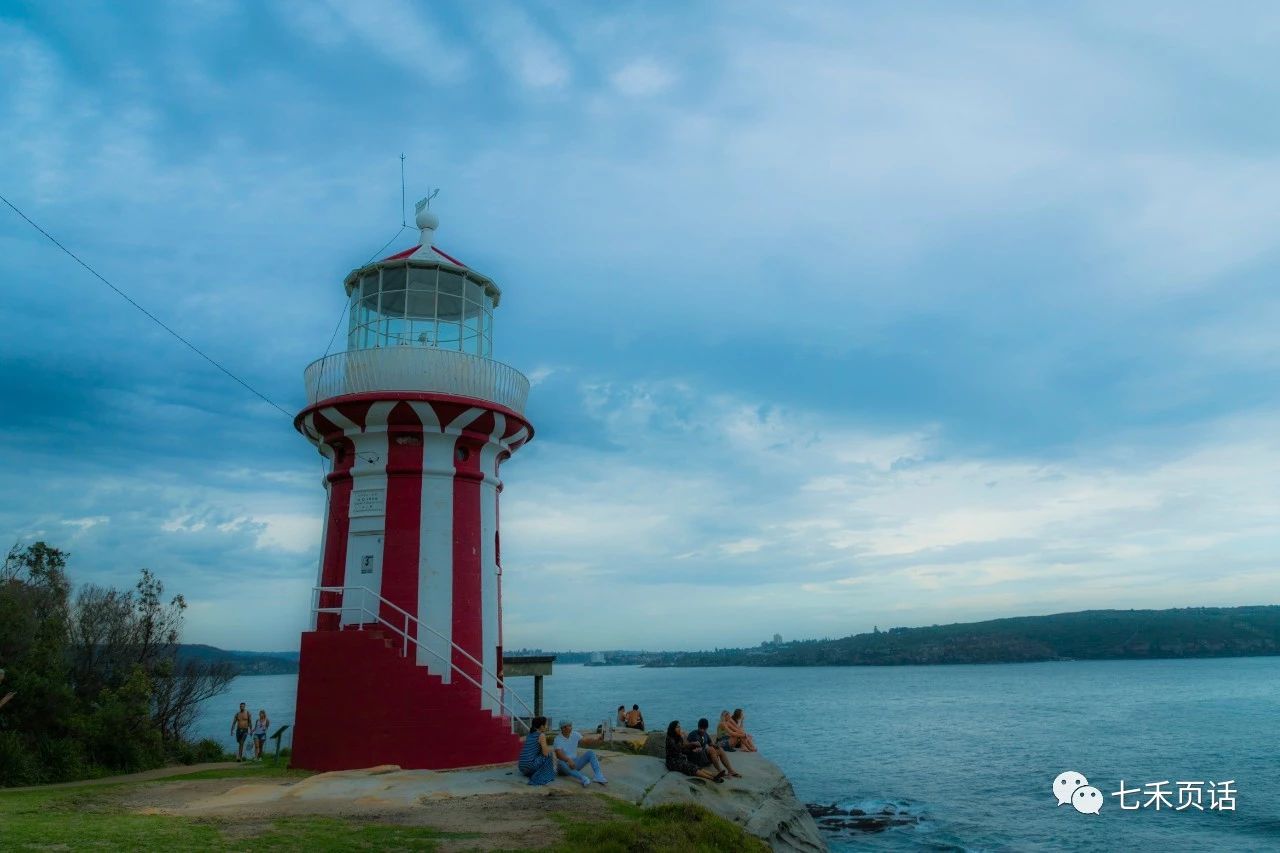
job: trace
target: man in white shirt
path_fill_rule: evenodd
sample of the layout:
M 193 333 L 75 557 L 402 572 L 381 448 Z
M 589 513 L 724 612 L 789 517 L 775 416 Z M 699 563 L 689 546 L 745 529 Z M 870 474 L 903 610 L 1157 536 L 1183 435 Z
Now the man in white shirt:
M 583 786 L 589 785 L 592 780 L 579 771 L 588 765 L 592 768 L 594 781 L 600 784 L 607 784 L 607 780 L 602 774 L 598 758 L 593 750 L 578 751 L 579 744 L 582 740 L 582 734 L 574 731 L 572 722 L 566 720 L 560 722 L 560 733 L 554 738 L 552 746 L 557 759 L 557 772 L 571 776 L 580 781 Z M 598 742 L 597 738 L 591 742 Z

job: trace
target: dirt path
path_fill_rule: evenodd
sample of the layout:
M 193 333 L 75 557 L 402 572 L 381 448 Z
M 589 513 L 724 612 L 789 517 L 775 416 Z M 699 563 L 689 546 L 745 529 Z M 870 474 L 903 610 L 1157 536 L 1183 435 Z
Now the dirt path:
M 209 770 L 230 769 L 247 766 L 237 762 L 214 762 L 188 765 L 182 765 L 162 768 L 136 773 L 95 779 L 35 786 L 8 788 L 0 788 L 0 795 L 6 792 L 39 791 L 79 787 L 150 781 L 189 774 Z

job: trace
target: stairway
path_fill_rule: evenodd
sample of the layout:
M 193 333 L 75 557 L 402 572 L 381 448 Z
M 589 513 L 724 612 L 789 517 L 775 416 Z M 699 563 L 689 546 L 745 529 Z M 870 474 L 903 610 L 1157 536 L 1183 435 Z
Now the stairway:
M 362 768 L 391 763 L 407 769 L 444 769 L 515 761 L 521 747 L 522 739 L 512 733 L 510 717 L 495 715 L 481 706 L 481 691 L 456 674 L 449 685 L 402 653 L 402 640 L 379 630 L 327 630 L 302 633 L 292 766 L 319 771 Z

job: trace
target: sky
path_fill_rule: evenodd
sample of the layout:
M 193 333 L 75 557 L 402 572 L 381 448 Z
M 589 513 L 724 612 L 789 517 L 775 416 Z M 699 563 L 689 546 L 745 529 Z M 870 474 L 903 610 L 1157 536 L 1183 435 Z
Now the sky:
M 494 356 L 529 375 L 535 439 L 502 469 L 505 642 L 510 649 L 697 649 L 1080 609 L 1280 603 L 1280 335 L 1280 110 L 1280 9 L 1273 4 L 924 2 L 726 3 L 38 2 L 0 1 L 0 192 L 148 310 L 288 411 L 303 408 L 302 368 L 324 352 L 345 307 L 341 280 L 390 240 L 389 253 L 417 242 L 401 225 L 400 153 L 410 202 L 439 186 L 437 245 L 500 283 Z M 283 415 L 192 354 L 1 205 L 0 543 L 46 541 L 70 552 L 75 582 L 130 585 L 144 566 L 189 601 L 185 640 L 241 649 L 293 650 L 306 623 L 324 509 L 321 459 Z

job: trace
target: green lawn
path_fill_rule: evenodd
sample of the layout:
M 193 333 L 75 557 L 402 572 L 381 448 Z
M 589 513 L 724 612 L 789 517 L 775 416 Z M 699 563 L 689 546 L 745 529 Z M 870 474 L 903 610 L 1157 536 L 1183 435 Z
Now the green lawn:
M 314 817 L 273 820 L 268 830 L 248 837 L 238 837 L 229 821 L 131 814 L 114 807 L 114 796 L 123 786 L 101 786 L 42 792 L 0 793 L 0 850 L 172 850 L 249 851 L 306 850 L 310 852 L 347 850 L 434 851 L 437 839 L 473 837 L 468 835 L 442 834 L 432 829 Z M 218 778 L 222 775 L 235 775 L 235 771 L 205 771 L 175 779 Z M 164 785 L 172 778 L 140 785 Z
M 231 768 L 207 770 L 172 776 L 145 784 L 162 784 L 169 781 L 235 778 L 242 778 L 248 781 L 263 778 L 281 779 L 279 778 L 298 779 L 313 775 L 313 771 L 288 768 L 283 761 L 276 765 L 267 762 L 260 764 L 249 764 Z
M 566 831 L 565 840 L 549 849 L 555 853 L 578 853 L 585 851 L 604 853 L 687 853 L 719 853 L 723 851 L 736 851 L 768 853 L 768 845 L 746 832 L 738 826 L 713 814 L 700 806 L 689 804 L 673 804 L 644 808 L 610 798 L 604 798 L 617 819 L 609 821 L 575 821 L 561 817 L 557 818 Z
M 151 850 L 270 851 L 427 851 L 437 849 L 439 840 L 481 838 L 483 833 L 444 833 L 428 828 L 377 822 L 317 817 L 282 818 L 251 828 L 223 819 L 132 814 L 118 806 L 120 795 L 128 790 L 196 779 L 239 778 L 299 778 L 309 774 L 266 765 L 201 772 L 149 782 L 22 792 L 0 792 L 0 850 Z M 613 818 L 588 822 L 566 815 L 553 815 L 565 832 L 564 840 L 550 848 L 553 853 L 653 851 L 675 853 L 687 851 L 768 851 L 767 846 L 738 827 L 694 805 L 675 805 L 644 809 L 603 796 Z

